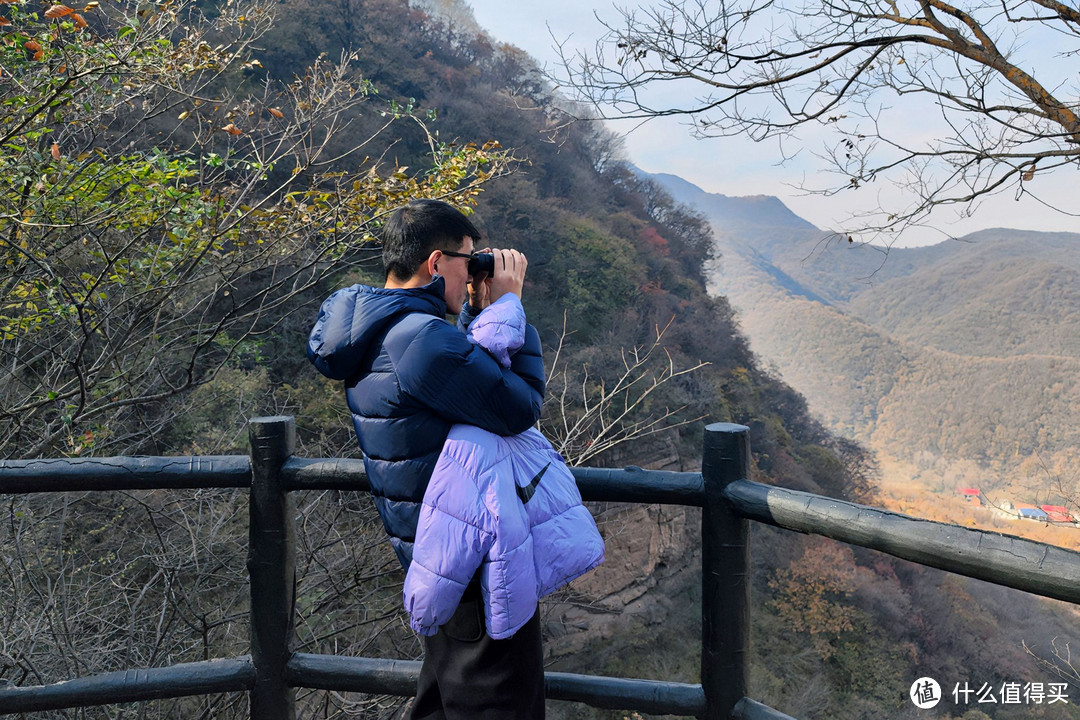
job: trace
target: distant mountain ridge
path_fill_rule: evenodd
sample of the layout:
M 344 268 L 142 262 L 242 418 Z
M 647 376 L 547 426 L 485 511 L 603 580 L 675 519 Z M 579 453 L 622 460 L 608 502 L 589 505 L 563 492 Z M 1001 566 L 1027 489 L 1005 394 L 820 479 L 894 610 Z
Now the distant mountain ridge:
M 650 174 L 635 168 L 637 174 L 648 177 L 661 184 L 676 201 L 697 208 L 708 216 L 722 222 L 728 228 L 758 229 L 767 227 L 817 230 L 814 226 L 794 213 L 776 197 L 763 195 L 753 196 L 733 197 L 707 192 L 696 185 L 678 176 L 666 173 Z
M 944 474 L 963 466 L 971 481 L 990 487 L 1027 480 L 1045 485 L 1047 473 L 1067 478 L 1080 475 L 1080 297 L 1080 234 L 991 229 L 929 247 L 888 249 L 849 243 L 802 220 L 775 198 L 716 196 L 674 176 L 653 175 L 673 196 L 702 212 L 713 225 L 721 255 L 711 273 L 710 292 L 728 295 L 754 350 L 807 398 L 810 408 L 835 430 L 922 469 Z

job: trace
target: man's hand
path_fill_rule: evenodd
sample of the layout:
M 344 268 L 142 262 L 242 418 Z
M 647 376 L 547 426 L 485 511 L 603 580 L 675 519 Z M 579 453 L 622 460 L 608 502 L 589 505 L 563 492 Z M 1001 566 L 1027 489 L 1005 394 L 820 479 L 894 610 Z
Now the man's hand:
M 527 260 L 521 252 L 512 249 L 494 250 L 486 248 L 478 252 L 492 253 L 494 257 L 495 272 L 493 276 L 486 273 L 474 275 L 468 287 L 469 295 L 469 304 L 474 312 L 479 312 L 508 292 L 521 297 L 525 273 L 527 266 Z
M 511 249 L 493 250 L 495 268 L 493 277 L 489 279 L 491 283 L 490 292 L 490 302 L 494 302 L 507 293 L 512 293 L 521 298 L 527 263 L 527 259 L 521 252 Z

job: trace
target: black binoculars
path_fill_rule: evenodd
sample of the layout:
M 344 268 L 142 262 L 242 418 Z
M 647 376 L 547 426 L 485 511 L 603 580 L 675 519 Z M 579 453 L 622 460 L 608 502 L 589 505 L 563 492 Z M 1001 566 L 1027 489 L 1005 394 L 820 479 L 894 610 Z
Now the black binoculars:
M 494 276 L 494 257 L 493 253 L 474 253 L 469 259 L 467 272 L 471 275 L 475 276 L 481 273 L 486 273 L 490 276 Z

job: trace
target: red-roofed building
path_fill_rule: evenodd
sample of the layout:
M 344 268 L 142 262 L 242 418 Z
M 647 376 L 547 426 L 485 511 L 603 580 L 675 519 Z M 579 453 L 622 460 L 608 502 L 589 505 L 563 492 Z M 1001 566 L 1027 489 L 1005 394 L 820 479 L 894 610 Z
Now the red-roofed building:
M 959 488 L 958 492 L 964 500 L 979 505 L 983 505 L 980 489 L 976 488 Z
M 1075 518 L 1071 515 L 1066 507 L 1053 505 L 1041 505 L 1040 507 L 1047 515 L 1050 522 L 1072 523 L 1076 522 Z

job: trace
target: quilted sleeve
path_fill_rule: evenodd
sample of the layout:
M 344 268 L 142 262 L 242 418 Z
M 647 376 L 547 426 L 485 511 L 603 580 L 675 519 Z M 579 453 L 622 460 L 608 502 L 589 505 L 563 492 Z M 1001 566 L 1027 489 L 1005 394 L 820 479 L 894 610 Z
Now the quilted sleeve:
M 521 348 L 525 341 L 526 322 L 524 310 L 518 297 L 512 293 L 506 293 L 503 297 L 483 310 L 469 325 L 468 334 L 469 339 L 482 347 L 492 354 L 502 367 L 507 368 L 511 367 L 511 356 Z
M 544 367 L 535 356 L 519 361 L 516 355 L 509 368 L 504 368 L 486 351 L 475 345 L 449 324 L 432 322 L 407 339 L 407 346 L 395 349 L 397 378 L 402 391 L 453 423 L 469 424 L 503 436 L 518 434 L 535 424 L 540 416 L 545 388 Z M 532 328 L 533 352 L 539 352 L 539 337 Z M 526 348 L 531 335 L 526 331 Z
M 432 636 L 439 626 L 447 622 L 456 610 L 465 588 L 476 572 L 494 542 L 493 529 L 475 483 L 457 461 L 444 453 L 436 467 L 424 498 L 416 534 L 412 560 L 404 582 L 403 598 L 412 628 L 421 635 Z

